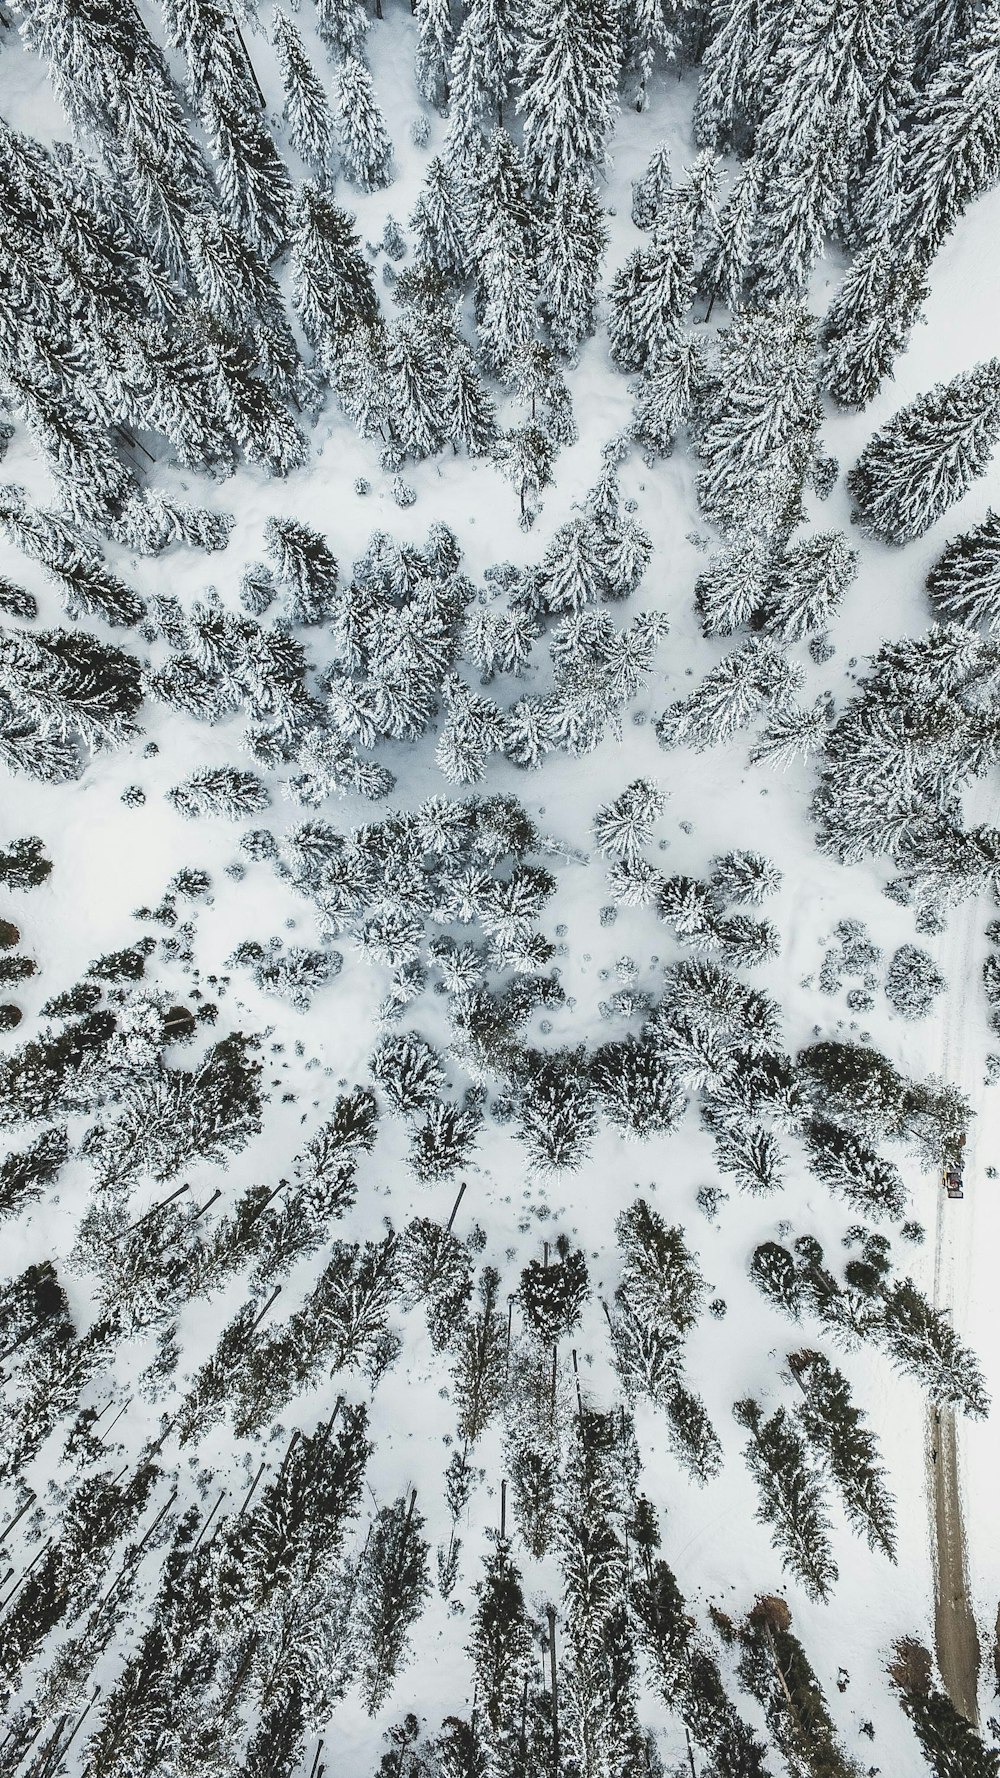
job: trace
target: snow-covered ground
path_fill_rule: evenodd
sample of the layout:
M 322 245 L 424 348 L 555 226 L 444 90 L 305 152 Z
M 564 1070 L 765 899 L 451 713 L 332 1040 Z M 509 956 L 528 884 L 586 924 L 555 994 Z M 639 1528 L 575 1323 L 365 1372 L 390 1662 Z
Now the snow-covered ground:
M 610 893 L 590 829 L 596 809 L 640 775 L 669 796 L 656 836 L 664 869 L 704 875 L 713 857 L 735 846 L 763 850 L 784 873 L 780 891 L 763 909 L 782 932 L 781 956 L 752 976 L 783 1008 L 785 1047 L 863 1031 L 911 1076 L 939 1075 L 967 1092 L 974 1108 L 964 1202 L 943 1204 L 937 1176 L 905 1163 L 913 1216 L 927 1231 L 922 1247 L 894 1240 L 895 1264 L 944 1306 L 980 1357 L 993 1398 L 1000 1396 L 994 1273 L 1000 1242 L 1000 1184 L 985 1174 L 1000 1158 L 996 1091 L 983 1086 L 989 1038 L 980 982 L 987 908 L 963 907 L 935 945 L 948 990 L 928 1020 L 905 1024 L 879 993 L 873 1011 L 859 1015 L 818 989 L 819 966 L 838 920 L 861 919 L 886 957 L 914 936 L 912 912 L 885 898 L 886 864 L 840 866 L 817 852 L 808 815 L 813 769 L 751 767 L 746 736 L 700 754 L 658 746 L 652 720 L 731 646 L 701 637 L 691 591 L 703 559 L 691 456 L 683 448 L 652 466 L 634 453 L 621 470 L 622 489 L 655 544 L 651 564 L 626 611 L 663 610 L 671 622 L 654 671 L 615 735 L 581 761 L 553 753 L 534 776 L 494 763 L 484 788 L 514 791 L 544 831 L 592 859 L 560 862 L 543 929 L 566 928 L 558 963 L 569 999 L 549 1016 L 552 1043 L 598 1042 L 620 1031 L 600 1018 L 621 958 L 634 959 L 639 985 L 653 988 L 678 950 L 651 908 L 620 909 L 613 926 L 600 921 Z M 585 1389 L 598 1406 L 617 1398 L 600 1301 L 616 1288 L 615 1219 L 639 1191 L 684 1234 L 725 1317 L 703 1315 L 687 1346 L 687 1376 L 702 1395 L 725 1450 L 721 1474 L 699 1488 L 670 1455 L 659 1415 L 640 1404 L 636 1417 L 645 1489 L 663 1514 L 663 1553 L 703 1626 L 709 1603 L 740 1617 L 762 1592 L 782 1592 L 849 1752 L 887 1775 L 918 1769 L 917 1743 L 884 1676 L 889 1648 L 903 1634 L 933 1645 L 934 1589 L 922 1391 L 869 1345 L 835 1357 L 878 1434 L 899 1512 L 899 1565 L 867 1550 L 838 1513 L 833 1547 L 841 1575 L 828 1604 L 815 1604 L 782 1569 L 756 1505 L 732 1403 L 750 1394 L 770 1408 L 794 1397 L 783 1360 L 818 1330 L 795 1327 L 757 1293 L 746 1269 L 759 1242 L 810 1231 L 834 1254 L 855 1216 L 798 1163 L 775 1196 L 729 1195 L 713 1225 L 697 1206 L 697 1188 L 717 1180 L 710 1140 L 691 1114 L 675 1134 L 634 1145 L 603 1127 L 584 1166 L 559 1180 L 532 1179 L 511 1132 L 486 1121 L 456 1229 L 481 1225 L 507 1291 L 544 1241 L 564 1231 L 587 1253 L 594 1290 L 574 1339 Z M 2 783 L 2 840 L 37 833 L 54 865 L 48 882 L 9 904 L 38 975 L 17 987 L 25 1018 L 8 1047 L 36 1034 L 42 1002 L 79 979 L 89 961 L 140 936 L 133 910 L 155 905 L 182 864 L 209 870 L 213 896 L 193 913 L 200 980 L 221 975 L 238 940 L 320 942 L 315 909 L 262 863 L 233 881 L 240 829 L 220 819 L 183 820 L 164 798 L 170 787 L 206 763 L 244 763 L 239 719 L 212 727 L 149 704 L 135 745 L 93 757 L 80 781 L 53 787 L 14 777 Z M 494 464 L 446 455 L 404 468 L 418 499 L 400 511 L 373 444 L 359 441 L 331 397 L 310 432 L 311 461 L 280 484 L 247 469 L 215 486 L 165 467 L 162 486 L 234 513 L 235 529 L 223 555 L 175 551 L 157 560 L 108 556 L 144 596 L 169 590 L 187 607 L 211 584 L 234 610 L 241 571 L 262 553 L 264 521 L 275 512 L 314 524 L 348 565 L 377 528 L 418 543 L 439 518 L 455 529 L 475 585 L 495 561 L 534 562 L 598 477 L 603 446 L 629 423 L 629 380 L 612 368 L 602 327 L 568 375 L 580 441 L 562 451 L 534 530 L 518 530 L 515 495 Z M 220 1004 L 220 1028 L 265 1031 L 272 1094 L 263 1130 L 223 1173 L 204 1163 L 185 1174 L 199 1203 L 221 1185 L 223 1209 L 251 1182 L 275 1182 L 346 1083 L 365 1080 L 389 977 L 343 944 L 345 967 L 302 1014 L 259 992 L 239 968 Z M 472 1706 L 467 1617 L 488 1527 L 497 1526 L 504 1453 L 496 1427 L 474 1450 L 480 1480 L 463 1521 L 459 1585 L 450 1603 L 433 1593 L 388 1704 L 371 1720 L 352 1691 L 328 1729 L 328 1770 L 359 1778 L 376 1768 L 384 1728 L 411 1707 L 432 1724 Z M 1000 349 L 995 283 L 1000 192 L 973 205 L 937 258 L 924 320 L 876 401 L 861 415 L 826 413 L 823 439 L 846 471 L 875 427 L 913 395 Z M 369 1485 L 380 1504 L 415 1486 L 432 1547 L 449 1539 L 442 1480 L 455 1420 L 420 1310 L 399 1315 L 404 1355 L 374 1392 Z M 836 655 L 820 667 L 800 648 L 807 702 L 826 689 L 842 704 L 869 655 L 885 638 L 919 634 L 931 619 L 922 580 L 945 540 L 982 518 L 999 493 L 994 471 L 917 544 L 898 551 L 862 541 L 860 570 L 832 632 Z M 394 141 L 397 178 L 384 193 L 344 193 L 364 240 L 378 241 L 388 214 L 405 224 L 444 122 L 432 116 L 430 148 L 414 149 L 409 125 L 423 111 L 410 75 L 415 27 L 406 8 L 386 3 L 387 19 L 369 32 L 367 51 Z M 983 1649 L 980 1718 L 994 1715 L 991 1651 L 1000 1590 L 997 1417 L 958 1425 L 970 1585 Z M 605 194 L 611 220 L 610 272 L 640 239 L 629 218 L 631 184 L 663 138 L 678 169 L 692 156 L 690 80 L 657 77 L 647 112 L 622 114 L 613 137 Z M 54 1193 L 4 1227 L 3 1275 L 48 1256 L 56 1261 L 81 1327 L 93 1316 L 85 1278 L 61 1270 L 86 1203 L 87 1167 L 71 1162 Z M 337 1235 L 372 1238 L 420 1213 L 447 1221 L 455 1185 L 417 1186 L 386 1121 L 374 1153 L 361 1163 L 359 1198 Z M 65 131 L 38 63 L 11 46 L 0 69 L 5 114 L 14 125 L 55 140 Z M 180 1314 L 181 1379 L 202 1362 L 243 1298 L 240 1280 Z M 398 782 L 388 804 L 404 809 L 446 788 L 427 744 L 383 749 Z M 198 1464 L 235 1498 L 260 1459 L 219 1425 L 198 1449 Z M 136 1394 L 112 1435 L 119 1468 L 141 1449 L 161 1410 Z M 283 1427 L 311 1426 L 340 1393 L 363 1394 L 359 1379 L 329 1381 L 282 1413 Z M 0 544 L 0 571 L 37 594 L 43 621 L 61 621 L 43 572 Z M 20 431 L 4 459 L 3 476 L 46 500 L 45 478 Z M 653 1699 L 643 1703 L 669 1765 L 684 1755 L 683 1730 Z M 540 1612 L 558 1585 L 554 1567 L 524 1561 L 528 1595 Z M 853 533 L 843 479 L 810 520 Z M 294 1267 L 280 1298 L 283 1317 L 300 1304 L 315 1273 L 315 1258 Z M 442 1007 L 425 995 L 411 1022 L 434 1042 L 447 1040 Z M 303 817 L 273 781 L 274 805 L 260 823 L 281 834 Z M 281 99 L 265 38 L 249 40 L 273 112 Z M 321 812 L 344 827 L 372 818 L 371 806 L 351 797 Z M 123 1356 L 115 1387 L 123 1402 L 144 1356 L 132 1343 Z M 156 979 L 182 999 L 194 978 L 160 962 Z M 183 1491 L 196 1485 L 186 1454 L 166 1446 Z M 839 268 L 822 263 L 813 294 L 821 307 Z M 150 1180 L 133 1195 L 136 1217 L 161 1193 Z M 140 808 L 120 800 L 133 783 L 146 793 Z M 323 635 L 307 634 L 307 646 L 321 660 Z M 9 1544 L 14 1567 L 34 1546 Z

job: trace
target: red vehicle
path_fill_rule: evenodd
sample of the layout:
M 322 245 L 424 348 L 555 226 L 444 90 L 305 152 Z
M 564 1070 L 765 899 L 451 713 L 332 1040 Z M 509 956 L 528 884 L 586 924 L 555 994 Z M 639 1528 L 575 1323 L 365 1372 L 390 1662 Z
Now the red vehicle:
M 961 1152 L 966 1144 L 964 1135 L 959 1137 L 956 1145 L 959 1152 L 958 1157 L 945 1167 L 943 1175 L 943 1184 L 949 1199 L 962 1199 L 964 1195 L 964 1182 L 961 1157 Z

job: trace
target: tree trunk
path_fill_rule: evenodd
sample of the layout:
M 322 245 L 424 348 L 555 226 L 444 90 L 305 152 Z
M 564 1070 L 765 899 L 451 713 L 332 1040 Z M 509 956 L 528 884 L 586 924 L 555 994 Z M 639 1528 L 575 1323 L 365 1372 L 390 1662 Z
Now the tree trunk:
M 465 1180 L 460 1185 L 459 1192 L 446 1226 L 446 1232 L 451 1233 L 456 1217 L 459 1208 L 467 1188 Z
M 552 1712 L 552 1728 L 553 1772 L 557 1778 L 559 1767 L 559 1734 L 557 1665 L 555 1628 L 556 1624 L 556 1615 L 554 1606 L 550 1604 L 547 1608 L 551 1686 Z

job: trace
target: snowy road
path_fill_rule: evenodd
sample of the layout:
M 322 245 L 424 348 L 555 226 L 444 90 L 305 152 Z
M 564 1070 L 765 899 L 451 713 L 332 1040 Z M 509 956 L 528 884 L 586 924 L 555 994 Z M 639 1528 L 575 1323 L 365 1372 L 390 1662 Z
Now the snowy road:
M 929 1526 L 932 1545 L 935 1588 L 935 1645 L 939 1668 L 954 1706 L 978 1727 L 978 1685 L 981 1651 L 969 1579 L 969 1560 L 962 1495 L 960 1455 L 960 1421 L 951 1406 L 928 1407 L 925 1447 Z M 967 1054 L 968 996 L 976 994 L 976 939 L 985 918 L 978 898 L 959 908 L 942 948 L 941 963 L 948 985 L 942 1019 L 941 1076 L 969 1093 L 974 1112 L 979 1112 L 982 1093 L 974 1056 Z M 977 1154 L 981 1120 L 977 1115 L 970 1128 L 965 1153 L 966 1196 L 960 1201 L 949 1200 L 937 1180 L 933 1300 L 936 1308 L 950 1311 L 957 1331 L 961 1332 L 971 1287 L 975 1208 L 985 1165 Z

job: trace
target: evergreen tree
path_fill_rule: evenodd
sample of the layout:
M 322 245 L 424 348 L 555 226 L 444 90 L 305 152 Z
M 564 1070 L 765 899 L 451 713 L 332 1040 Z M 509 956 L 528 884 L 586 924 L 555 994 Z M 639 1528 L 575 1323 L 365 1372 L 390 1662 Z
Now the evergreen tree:
M 763 178 L 762 162 L 755 154 L 747 162 L 733 188 L 717 222 L 711 247 L 700 270 L 699 281 L 708 298 L 706 321 L 710 319 L 715 303 L 720 297 L 731 311 L 738 309 L 751 270 Z
M 388 331 L 385 362 L 385 391 L 389 420 L 401 450 L 418 459 L 429 455 L 442 444 L 444 433 L 440 405 L 444 367 L 438 358 L 432 338 L 424 326 L 399 322 Z
M 802 641 L 810 632 L 826 629 L 839 610 L 847 590 L 856 575 L 859 559 L 858 552 L 850 548 L 844 535 L 838 532 L 816 533 L 802 542 L 788 546 L 774 563 L 769 574 L 766 628 L 785 642 Z
M 663 354 L 677 343 L 678 333 L 694 296 L 694 250 L 690 221 L 676 205 L 665 221 L 656 227 L 650 247 L 633 253 L 612 284 L 609 328 L 612 356 L 623 370 L 639 370 L 648 365 L 654 367 Z
M 996 181 L 1000 168 L 1000 45 L 996 29 L 995 9 L 990 4 L 979 18 L 969 19 L 966 33 L 954 43 L 952 54 L 915 100 L 905 135 L 905 174 L 903 198 L 893 236 L 898 251 L 928 264 L 969 204 Z
M 585 1158 L 597 1126 L 592 1087 L 587 1079 L 582 1051 L 566 1050 L 549 1054 L 529 1050 L 524 1053 L 524 1076 L 519 1095 L 518 1131 L 528 1150 L 530 1164 L 542 1172 L 572 1170 Z
M 498 1535 L 484 1561 L 484 1574 L 476 1589 L 477 1599 L 469 1651 L 475 1664 L 477 1692 L 485 1722 L 480 1731 L 485 1742 L 484 1755 L 493 1770 L 514 1769 L 522 1734 L 522 1711 L 536 1640 L 525 1605 L 520 1572 L 512 1559 L 510 1541 Z
M 434 156 L 428 163 L 421 192 L 410 221 L 416 236 L 416 251 L 419 259 L 449 282 L 463 281 L 469 271 L 469 246 L 467 238 L 467 217 L 454 176 L 441 156 Z
M 370 269 L 362 254 L 352 218 L 317 187 L 306 183 L 301 187 L 291 229 L 292 301 L 304 332 L 327 374 L 334 372 L 343 340 L 355 330 L 374 327 L 379 317 L 378 302 Z
M 640 855 L 640 849 L 651 840 L 655 822 L 662 813 L 666 802 L 665 795 L 647 780 L 638 779 L 610 803 L 598 811 L 593 826 L 598 847 L 605 856 L 632 861 Z
M 564 178 L 578 176 L 603 165 L 605 140 L 617 109 L 617 84 L 622 51 L 618 13 L 603 0 L 532 0 L 526 14 L 520 57 L 521 94 L 517 106 L 523 125 L 526 155 L 533 182 L 541 194 L 553 195 Z
M 663 0 L 639 0 L 622 18 L 625 35 L 623 60 L 625 69 L 634 81 L 634 102 L 636 111 L 642 113 L 646 107 L 650 77 L 658 55 L 666 62 L 673 62 L 680 48 L 678 36 Z
M 738 1632 L 742 1651 L 737 1671 L 741 1681 L 763 1707 L 767 1726 L 788 1769 L 808 1771 L 824 1778 L 861 1778 L 861 1767 L 842 1750 L 821 1688 L 801 1644 L 791 1631 L 791 1615 L 784 1599 L 766 1595 L 759 1599 Z
M 571 1247 L 563 1236 L 556 1244 L 557 1257 L 550 1262 L 547 1255 L 543 1262 L 532 1260 L 521 1274 L 519 1295 L 528 1328 L 545 1348 L 553 1346 L 578 1324 L 583 1306 L 590 1292 L 588 1273 L 584 1253 Z
M 640 179 L 633 183 L 631 217 L 635 227 L 649 231 L 666 219 L 673 200 L 673 182 L 671 173 L 669 148 L 666 142 L 661 142 L 654 151 Z
M 477 370 L 472 352 L 465 343 L 456 337 L 454 346 L 448 355 L 441 398 L 440 416 L 447 435 L 455 446 L 462 445 L 471 457 L 488 455 L 498 436 L 495 406 Z
M 872 437 L 846 481 L 855 504 L 855 519 L 865 531 L 887 543 L 902 544 L 922 535 L 987 470 L 1000 432 L 1000 359 L 992 359 L 919 397 Z
M 982 523 L 951 541 L 928 573 L 926 582 L 932 605 L 941 621 L 1000 628 L 1000 516 L 990 510 Z
M 391 181 L 392 146 L 375 95 L 371 76 L 364 62 L 355 54 L 342 59 L 336 78 L 336 112 L 338 135 L 345 170 L 349 179 L 364 192 L 386 187 Z
M 333 151 L 333 120 L 323 84 L 311 62 L 300 34 L 285 14 L 277 10 L 274 16 L 273 41 L 285 95 L 284 114 L 293 148 L 320 176 L 327 170 Z
M 954 1329 L 944 1313 L 933 1308 L 914 1286 L 910 1279 L 896 1282 L 886 1293 L 882 1322 L 882 1336 L 893 1363 L 901 1370 L 917 1377 L 934 1402 L 958 1404 L 967 1416 L 981 1418 L 987 1414 L 989 1402 L 978 1362 L 973 1352 L 962 1345 Z
M 428 1574 L 429 1545 L 419 1536 L 425 1521 L 416 1508 L 416 1491 L 409 1498 L 399 1497 L 391 1506 L 380 1509 L 366 1544 L 359 1571 L 357 1611 L 363 1655 L 362 1686 L 366 1709 L 373 1712 L 382 1706 L 407 1655 L 411 1630 L 431 1589 Z
M 539 494 L 551 484 L 554 448 L 547 434 L 537 425 L 528 424 L 504 436 L 500 447 L 502 464 L 519 497 L 522 528 L 530 528 L 540 507 Z
M 369 26 L 363 0 L 317 0 L 317 21 L 320 34 L 333 60 L 337 62 L 348 56 L 362 58 L 364 53 L 364 40 Z
M 768 309 L 742 312 L 722 334 L 700 405 L 696 446 L 703 465 L 698 480 L 698 495 L 705 513 L 725 531 L 744 533 L 749 526 L 767 538 L 782 543 L 802 516 L 802 486 L 814 452 L 819 423 L 814 324 L 801 308 L 791 303 Z
M 589 175 L 565 176 L 540 218 L 538 258 L 539 303 L 550 337 L 558 350 L 569 355 L 593 331 L 601 262 L 609 241 L 608 231 L 593 179 Z
M 937 1778 L 996 1778 L 1000 1768 L 1000 1751 L 986 1748 L 975 1729 L 955 1707 L 947 1693 L 931 1682 L 932 1664 L 930 1655 L 913 1639 L 904 1639 L 897 1643 L 888 1670 L 930 1768 Z
M 741 647 L 729 653 L 688 699 L 669 707 L 656 722 L 657 737 L 665 747 L 686 743 L 700 750 L 726 739 L 767 709 L 783 711 L 801 682 L 801 674 L 766 639 L 752 638 Z
M 820 335 L 823 385 L 842 407 L 863 407 L 873 399 L 899 352 L 905 348 L 928 292 L 924 262 L 900 254 L 891 240 L 883 237 L 860 251 L 852 263 L 823 320 Z
M 276 576 L 288 591 L 288 615 L 292 623 L 310 625 L 322 623 L 332 617 L 338 609 L 338 565 L 325 540 L 319 533 L 297 521 L 271 518 L 265 528 L 266 548 L 274 563 Z
M 814 1600 L 826 1599 L 839 1574 L 829 1545 L 829 1526 L 822 1487 L 807 1463 L 805 1446 L 782 1407 L 765 1421 L 758 1405 L 750 1398 L 734 1405 L 735 1418 L 752 1434 L 746 1456 L 761 1497 L 757 1517 L 774 1528 L 774 1541 L 784 1561 Z
M 656 361 L 646 365 L 638 388 L 634 419 L 634 435 L 650 456 L 666 456 L 671 454 L 678 431 L 694 410 L 698 394 L 705 383 L 706 357 L 700 340 L 682 335 L 660 351 Z
M 861 1210 L 874 1217 L 885 1215 L 897 1217 L 906 1209 L 907 1195 L 897 1168 L 852 1132 L 821 1118 L 814 1118 L 805 1126 L 804 1135 L 812 1167 L 819 1177 L 834 1190 L 840 1192 Z
M 256 775 L 229 767 L 207 767 L 193 774 L 185 781 L 167 793 L 168 799 L 183 817 L 190 818 L 200 815 L 222 816 L 232 820 L 240 820 L 269 806 L 271 799 L 266 787 Z
M 454 28 L 450 0 L 418 0 L 417 11 L 419 31 L 415 67 L 417 86 L 421 96 L 442 112 L 447 105 L 449 86 L 449 65 L 454 42 Z
M 234 225 L 243 231 L 267 261 L 284 241 L 293 194 L 290 177 L 265 126 L 248 62 L 224 11 L 212 0 L 166 0 L 164 7 L 168 38 L 172 46 L 182 50 L 188 63 L 190 91 L 208 140 L 220 195 Z
M 896 1540 L 895 1515 L 874 1435 L 865 1426 L 863 1413 L 852 1403 L 848 1382 L 819 1352 L 803 1351 L 789 1355 L 789 1365 L 805 1396 L 796 1410 L 808 1439 L 824 1461 L 842 1497 L 850 1524 L 865 1538 L 872 1549 L 881 1549 L 891 1560 L 895 1560 Z
M 493 1267 L 483 1267 L 478 1283 L 479 1311 L 463 1323 L 453 1343 L 454 1358 L 453 1373 L 459 1432 L 466 1441 L 473 1443 L 478 1439 L 501 1404 L 507 1380 L 506 1319 L 498 1313 L 500 1277 Z
M 510 0 L 470 0 L 456 40 L 451 62 L 451 122 L 450 137 L 459 152 L 469 146 L 471 131 L 483 118 L 492 114 L 498 126 L 503 126 L 503 110 L 514 73 L 518 18 Z
M 700 617 L 702 632 L 705 636 L 730 635 L 744 627 L 760 628 L 771 582 L 771 556 L 761 540 L 751 537 L 721 550 L 698 576 L 695 585 L 695 604 Z

